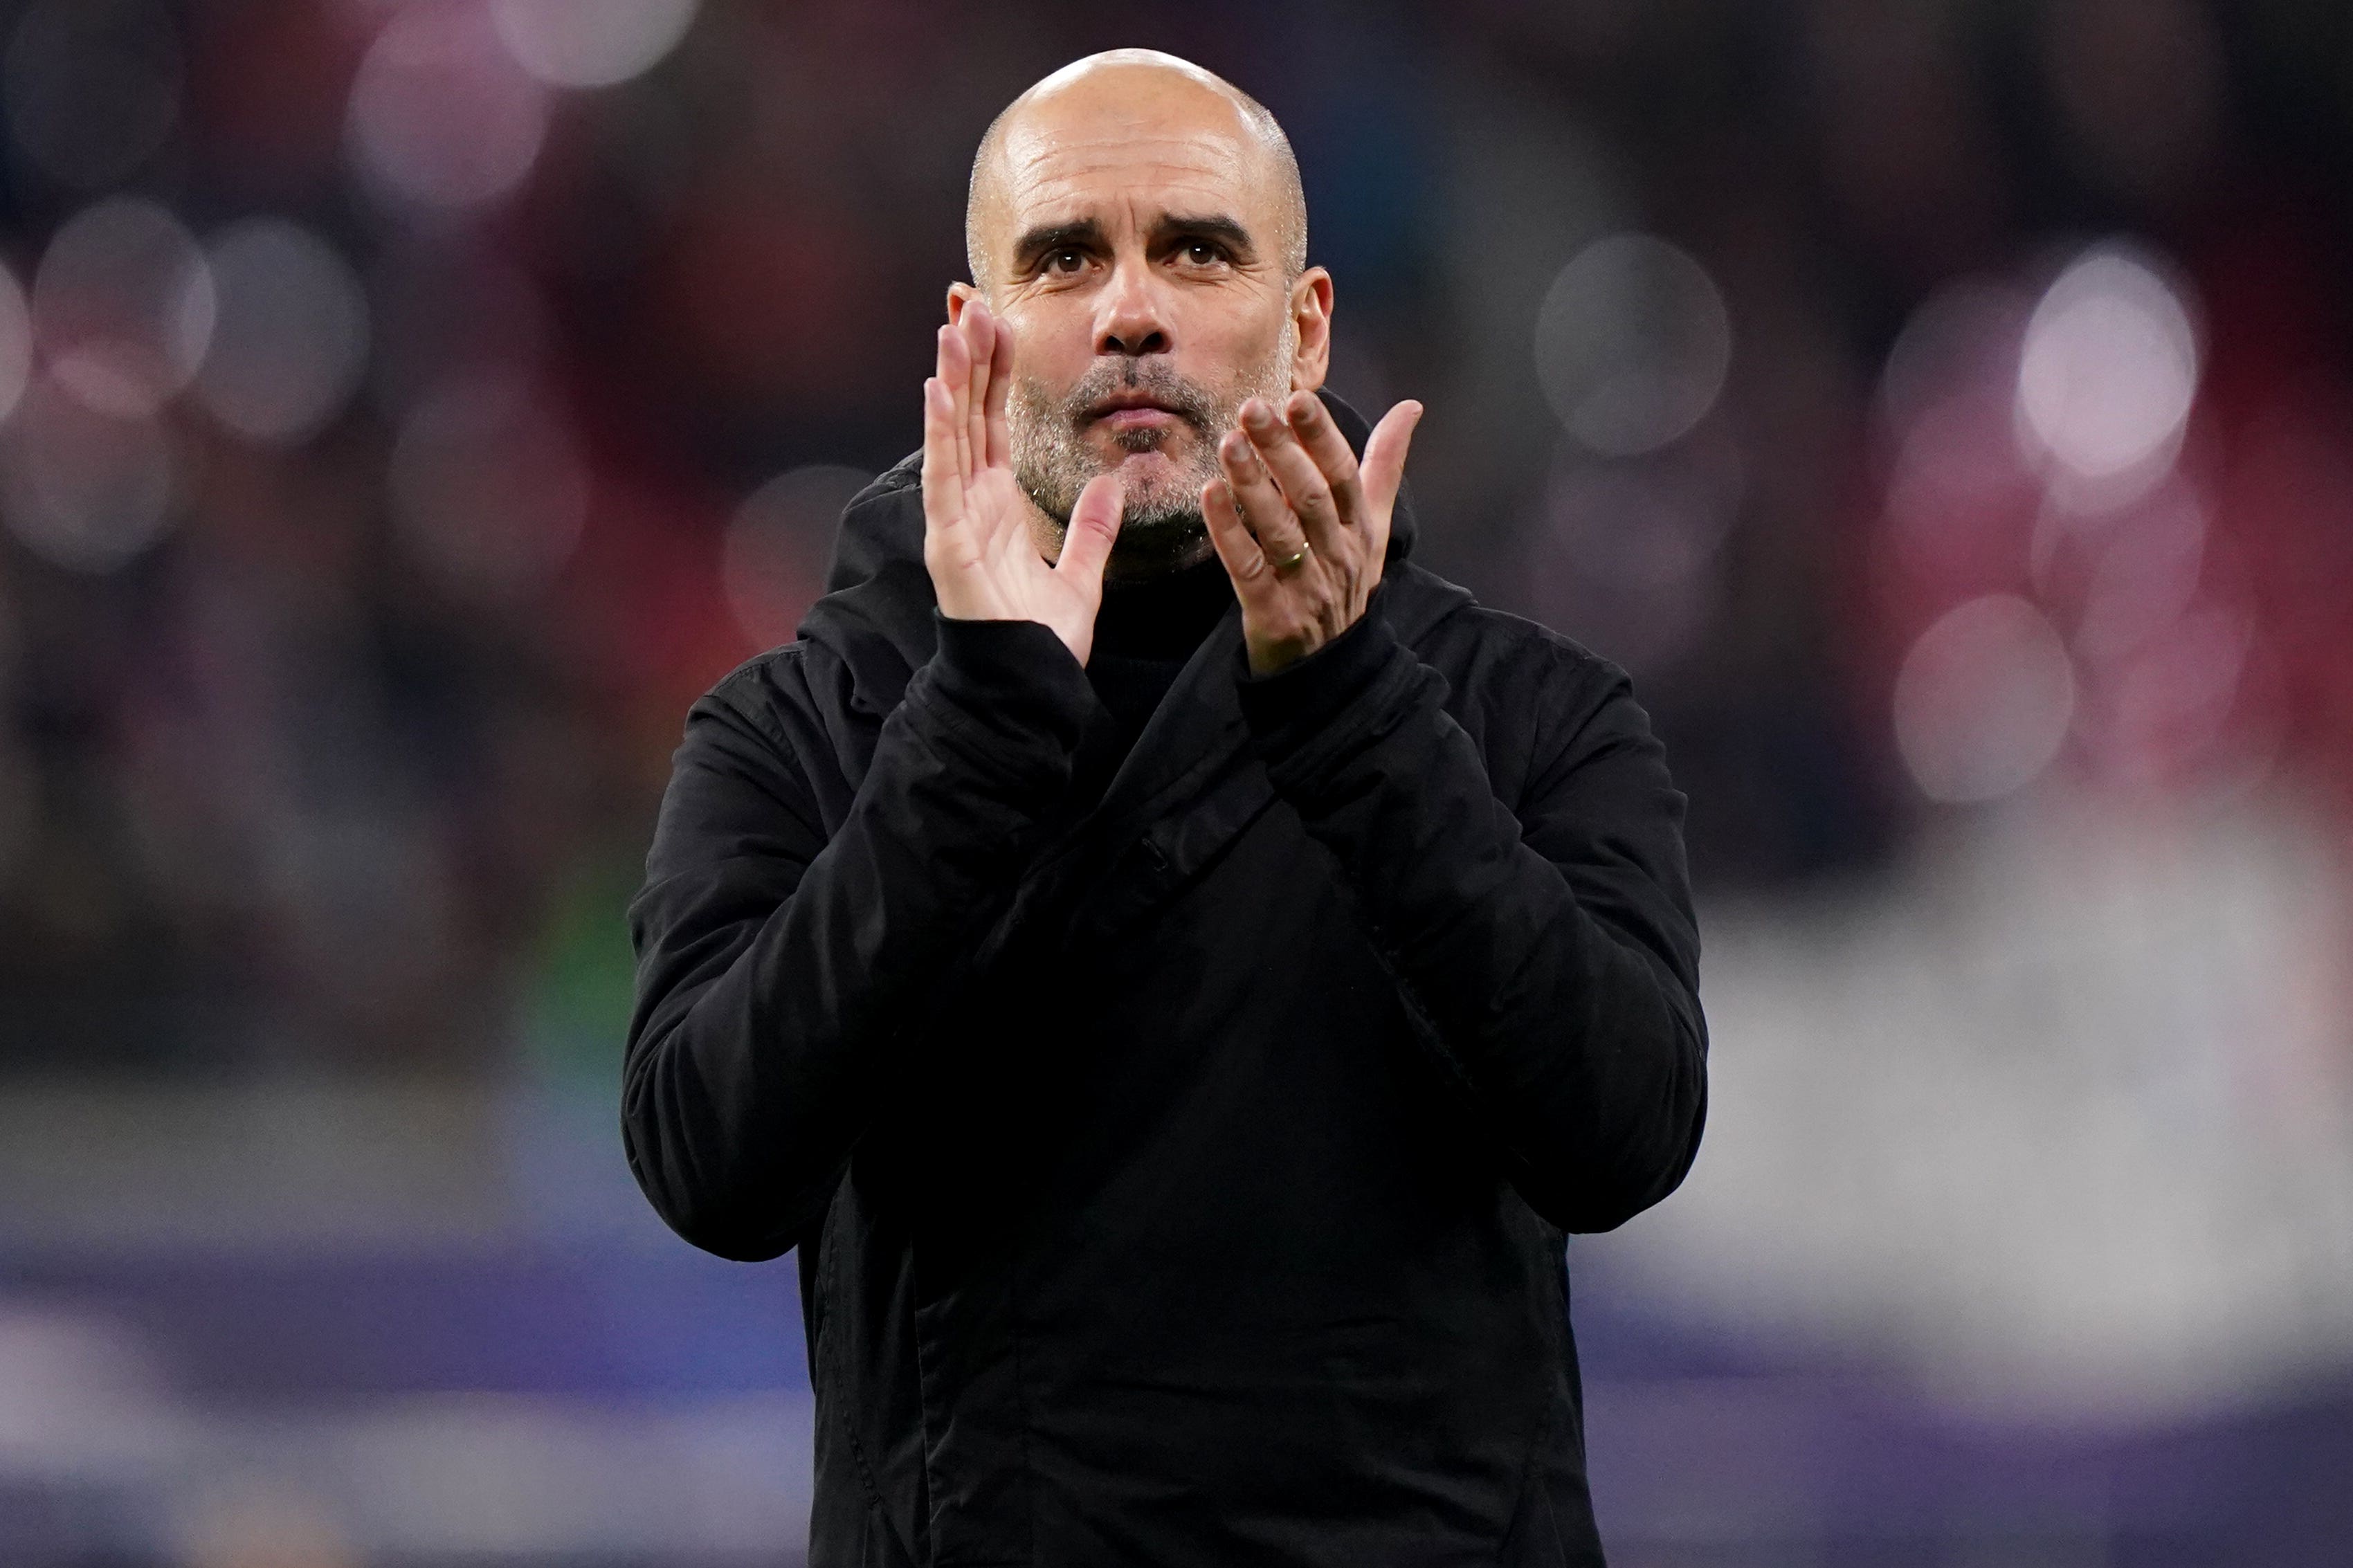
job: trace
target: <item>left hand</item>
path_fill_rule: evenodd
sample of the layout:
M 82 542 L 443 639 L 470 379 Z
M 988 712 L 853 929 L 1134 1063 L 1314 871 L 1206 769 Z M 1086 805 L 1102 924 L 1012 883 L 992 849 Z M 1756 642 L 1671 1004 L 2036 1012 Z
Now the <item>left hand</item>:
M 1263 399 L 1250 398 L 1240 408 L 1240 428 L 1226 433 L 1218 450 L 1223 476 L 1206 484 L 1201 502 L 1210 538 L 1240 596 L 1250 668 L 1254 675 L 1271 674 L 1317 650 L 1360 620 L 1383 570 L 1393 510 L 1410 438 L 1424 409 L 1418 402 L 1401 402 L 1384 416 L 1367 439 L 1361 466 L 1322 403 L 1312 392 L 1292 393 L 1280 413 Z

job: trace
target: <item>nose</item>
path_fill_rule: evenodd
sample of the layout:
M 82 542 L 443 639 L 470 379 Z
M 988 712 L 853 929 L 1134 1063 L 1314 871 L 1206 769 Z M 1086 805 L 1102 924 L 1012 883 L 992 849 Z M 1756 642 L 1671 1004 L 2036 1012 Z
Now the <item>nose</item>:
M 1095 342 L 1096 353 L 1137 357 L 1171 350 L 1169 321 L 1158 289 L 1146 266 L 1124 258 L 1115 268 L 1110 285 L 1100 298 Z

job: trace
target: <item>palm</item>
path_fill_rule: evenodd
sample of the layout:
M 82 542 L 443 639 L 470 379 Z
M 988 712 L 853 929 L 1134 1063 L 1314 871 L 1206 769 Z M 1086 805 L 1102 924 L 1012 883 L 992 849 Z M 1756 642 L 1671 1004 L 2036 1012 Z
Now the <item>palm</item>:
M 926 527 L 925 558 L 943 615 L 957 619 L 1029 620 L 1048 626 L 1082 664 L 1088 658 L 1102 591 L 1102 570 L 1119 523 L 1118 481 L 1104 475 L 1089 483 L 1074 509 L 1058 563 L 1043 561 L 1030 530 L 1031 507 L 1012 469 L 1005 407 L 1011 360 L 1011 334 L 976 300 L 958 321 L 941 331 L 937 375 L 926 382 L 923 485 Z

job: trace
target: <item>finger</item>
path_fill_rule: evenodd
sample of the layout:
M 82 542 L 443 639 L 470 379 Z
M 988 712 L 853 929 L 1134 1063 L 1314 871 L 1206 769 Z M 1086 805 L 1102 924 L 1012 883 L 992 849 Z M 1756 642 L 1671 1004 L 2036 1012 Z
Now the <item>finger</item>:
M 964 481 L 958 464 L 953 398 L 942 378 L 934 375 L 923 383 L 923 444 L 922 468 L 922 487 L 927 534 L 940 534 L 962 517 Z
M 1304 537 L 1317 551 L 1339 560 L 1348 547 L 1342 541 L 1342 525 L 1328 483 L 1291 429 L 1263 400 L 1252 398 L 1242 405 L 1242 428 L 1303 531 Z
M 1405 400 L 1395 405 L 1382 417 L 1366 440 L 1361 474 L 1366 503 L 1377 526 L 1376 560 L 1385 556 L 1395 501 L 1400 487 L 1410 440 L 1425 410 L 1418 401 Z
M 1365 493 L 1361 483 L 1358 460 L 1322 402 L 1313 392 L 1295 392 L 1285 405 L 1285 416 L 1292 432 L 1322 475 L 1331 493 L 1339 518 L 1345 526 L 1361 527 L 1367 521 Z
M 985 303 L 974 299 L 962 314 L 969 363 L 965 413 L 968 423 L 966 438 L 975 471 L 986 464 L 987 447 L 986 409 L 990 380 L 990 368 L 995 356 L 996 324 Z
M 937 377 L 949 399 L 950 439 L 959 477 L 968 482 L 975 471 L 969 444 L 968 392 L 970 376 L 969 348 L 967 335 L 955 323 L 940 328 Z
M 1074 504 L 1055 570 L 1099 596 L 1103 574 L 1122 521 L 1124 504 L 1122 484 L 1115 474 L 1102 474 L 1090 480 Z
M 1220 467 L 1242 521 L 1263 552 L 1270 567 L 1287 572 L 1281 563 L 1293 560 L 1308 544 L 1308 535 L 1260 457 L 1255 443 L 1242 432 L 1229 432 L 1220 441 L 1219 451 Z
M 1264 551 L 1244 524 L 1229 481 L 1219 479 L 1206 482 L 1202 493 L 1202 510 L 1211 542 L 1243 603 L 1256 605 L 1271 587 L 1275 577 Z
M 1008 401 L 1012 382 L 1013 334 L 1009 326 L 1000 319 L 996 321 L 996 331 L 985 405 L 986 445 L 982 456 L 987 466 L 999 467 L 1011 463 Z

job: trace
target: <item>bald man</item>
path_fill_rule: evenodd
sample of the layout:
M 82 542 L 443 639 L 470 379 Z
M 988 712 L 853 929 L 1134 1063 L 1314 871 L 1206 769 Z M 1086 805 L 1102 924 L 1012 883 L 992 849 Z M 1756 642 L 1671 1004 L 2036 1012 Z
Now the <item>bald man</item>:
M 1598 1564 L 1564 1266 L 1566 1234 L 1610 1228 L 1672 1190 L 1695 1153 L 1705 1100 L 1704 1043 L 1677 793 L 1624 674 L 1558 635 L 1489 609 L 1409 561 L 1416 524 L 1400 480 L 1419 405 L 1401 403 L 1372 428 L 1324 393 L 1335 286 L 1307 258 L 1307 219 L 1291 148 L 1267 110 L 1228 83 L 1171 57 L 1127 51 L 1081 60 L 1022 94 L 981 142 L 966 214 L 971 279 L 950 287 L 921 447 L 849 505 L 830 584 L 793 642 L 736 669 L 691 710 L 631 921 L 641 963 L 623 1089 L 627 1150 L 643 1191 L 679 1234 L 723 1258 L 767 1259 L 797 1247 L 817 1413 L 811 1565 Z

